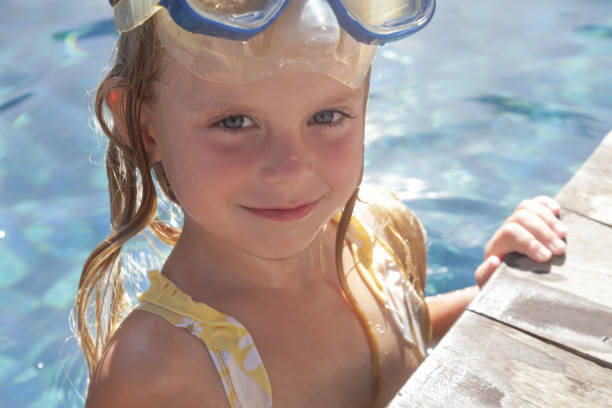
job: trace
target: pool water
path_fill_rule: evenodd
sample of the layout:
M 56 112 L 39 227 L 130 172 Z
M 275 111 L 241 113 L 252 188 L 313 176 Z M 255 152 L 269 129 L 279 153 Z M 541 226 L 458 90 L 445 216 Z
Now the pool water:
M 608 0 L 556 0 L 500 2 L 477 0 L 467 3 L 441 1 L 430 27 L 406 40 L 381 48 L 374 64 L 367 124 L 366 181 L 389 187 L 418 214 L 429 233 L 429 260 L 428 295 L 473 284 L 473 271 L 480 262 L 487 239 L 521 199 L 539 194 L 555 195 L 612 126 L 612 3 Z M 3 407 L 80 407 L 87 380 L 84 362 L 67 323 L 82 265 L 90 251 L 107 235 L 109 220 L 104 166 L 104 141 L 93 133 L 90 118 L 90 100 L 116 39 L 109 8 L 104 1 L 50 0 L 33 7 L 32 2 L 5 0 L 0 23 L 0 402 Z M 135 259 L 148 259 L 148 254 L 139 248 Z

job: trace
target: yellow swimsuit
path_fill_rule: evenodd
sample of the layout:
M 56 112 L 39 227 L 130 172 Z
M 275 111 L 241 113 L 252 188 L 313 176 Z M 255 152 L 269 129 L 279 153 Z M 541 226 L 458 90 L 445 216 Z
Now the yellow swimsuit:
M 266 408 L 272 406 L 272 394 L 270 382 L 262 361 L 251 336 L 245 327 L 235 319 L 191 298 L 158 271 L 149 271 L 151 287 L 145 293 L 139 296 L 140 302 L 137 309 L 151 312 L 163 317 L 172 325 L 183 328 L 201 340 L 205 345 L 221 379 L 231 407 L 254 408 Z M 381 243 L 374 246 L 371 232 L 353 216 L 347 234 L 360 274 L 370 289 L 391 313 L 395 322 L 407 341 L 415 345 L 420 353 L 420 359 L 424 358 L 426 351 L 427 325 L 423 300 L 406 278 L 406 273 L 396 260 L 391 250 Z

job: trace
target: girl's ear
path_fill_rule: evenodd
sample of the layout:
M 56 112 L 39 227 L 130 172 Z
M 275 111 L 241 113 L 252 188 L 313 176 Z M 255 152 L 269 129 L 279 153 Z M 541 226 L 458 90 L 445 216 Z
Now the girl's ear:
M 141 134 L 144 146 L 147 152 L 149 163 L 155 163 L 161 161 L 155 133 L 152 124 L 152 115 L 151 106 L 145 103 L 141 105 L 140 122 Z
M 125 95 L 125 90 L 122 88 L 113 88 L 108 94 L 106 102 L 112 113 L 114 124 L 121 138 L 126 145 L 131 146 L 132 144 L 129 137 L 125 121 L 125 109 L 124 105 Z M 149 105 L 144 104 L 141 106 L 140 119 L 140 125 L 143 143 L 150 163 L 156 162 L 160 160 L 159 153 L 158 155 L 156 141 L 151 131 L 150 120 L 151 114 Z
M 129 139 L 124 116 L 125 110 L 123 107 L 125 92 L 122 88 L 112 88 L 108 93 L 106 100 L 107 105 L 111 111 L 113 118 L 114 125 L 119 133 L 121 138 L 126 145 L 130 146 L 131 144 Z

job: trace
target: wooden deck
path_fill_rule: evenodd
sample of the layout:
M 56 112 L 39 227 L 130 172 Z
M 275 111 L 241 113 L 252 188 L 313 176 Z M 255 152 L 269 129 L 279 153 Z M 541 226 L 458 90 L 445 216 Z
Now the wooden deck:
M 566 254 L 543 264 L 536 263 L 523 256 L 511 254 L 452 328 L 391 403 L 392 408 L 417 407 L 612 407 L 612 132 L 610 132 L 573 178 L 567 183 L 557 197 L 562 207 L 561 216 L 568 229 Z

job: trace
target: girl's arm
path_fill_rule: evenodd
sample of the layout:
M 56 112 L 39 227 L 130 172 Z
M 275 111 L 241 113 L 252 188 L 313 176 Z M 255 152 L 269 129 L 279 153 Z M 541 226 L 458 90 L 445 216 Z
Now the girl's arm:
M 508 253 L 513 252 L 524 254 L 536 262 L 546 262 L 554 255 L 562 255 L 565 250 L 565 244 L 562 240 L 566 233 L 566 228 L 557 217 L 561 206 L 553 199 L 545 196 L 540 196 L 533 199 L 523 201 L 519 205 L 492 237 L 485 247 L 484 261 L 475 272 L 475 279 L 478 285 L 464 289 L 426 298 L 432 325 L 432 340 L 435 344 L 448 330 L 461 314 L 494 272 Z
M 479 287 L 475 285 L 467 288 L 425 298 L 426 299 L 432 326 L 432 344 L 437 344 L 463 312 L 471 301 L 479 291 Z

